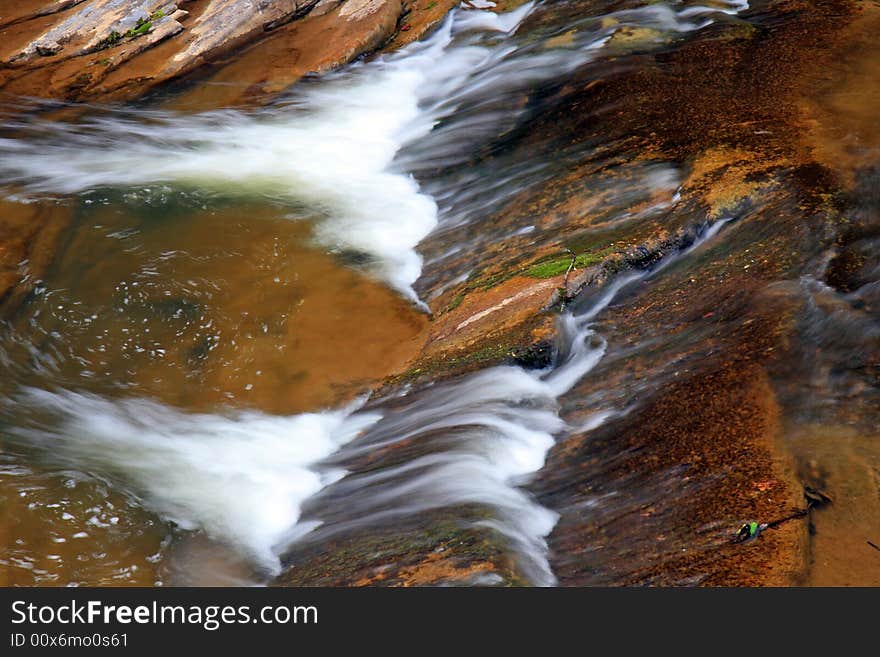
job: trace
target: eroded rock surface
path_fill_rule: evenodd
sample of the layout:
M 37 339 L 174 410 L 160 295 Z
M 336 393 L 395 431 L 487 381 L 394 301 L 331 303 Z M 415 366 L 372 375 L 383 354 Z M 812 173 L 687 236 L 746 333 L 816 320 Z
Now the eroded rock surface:
M 114 0 L 65 0 L 61 2 L 43 1 L 0 10 L 0 89 L 10 93 L 56 98 L 125 100 L 138 97 L 165 81 L 178 78 L 236 53 L 242 54 L 242 48 L 269 40 L 269 46 L 255 54 L 260 63 L 269 67 L 258 71 L 246 63 L 232 72 L 243 75 L 248 84 L 262 85 L 259 95 L 252 90 L 245 97 L 263 99 L 286 88 L 305 74 L 326 71 L 383 45 L 395 32 L 404 7 L 399 0 L 353 0 L 319 3 L 314 0 Z M 308 15 L 311 20 L 292 29 L 284 29 L 290 22 Z M 407 32 L 422 33 L 407 26 Z M 452 7 L 446 2 L 443 13 Z
M 561 415 L 574 430 L 555 445 L 529 489 L 561 518 L 548 538 L 554 572 L 562 584 L 775 585 L 807 581 L 811 547 L 806 521 L 792 522 L 743 547 L 728 540 L 740 522 L 779 519 L 802 505 L 802 475 L 790 462 L 801 444 L 823 440 L 799 430 L 795 411 L 821 400 L 848 425 L 847 445 L 860 445 L 856 427 L 876 417 L 877 348 L 873 299 L 864 289 L 873 275 L 869 261 L 878 213 L 851 181 L 872 185 L 859 140 L 848 171 L 838 169 L 837 103 L 850 110 L 850 87 L 829 96 L 812 84 L 854 42 L 844 29 L 863 8 L 845 0 L 813 3 L 783 0 L 760 3 L 740 21 L 721 20 L 685 39 L 664 42 L 662 33 L 620 28 L 612 39 L 611 54 L 560 83 L 523 95 L 526 119 L 475 158 L 485 171 L 499 172 L 507 155 L 559 160 L 559 168 L 538 187 L 523 190 L 479 218 L 478 229 L 464 224 L 428 239 L 420 248 L 431 262 L 418 285 L 434 316 L 413 329 L 416 357 L 395 360 L 387 388 L 395 393 L 499 362 L 544 365 L 554 358 L 554 325 L 561 303 L 587 302 L 619 274 L 645 271 L 688 246 L 712 222 L 730 220 L 719 242 L 625 292 L 596 322 L 596 332 L 608 340 L 609 351 L 596 370 L 560 399 Z M 342 532 L 327 543 L 297 545 L 278 584 L 526 584 L 498 535 L 473 530 L 487 509 L 452 507 L 403 522 Z M 306 18 L 279 27 L 211 72 L 213 82 L 251 81 L 246 92 L 222 84 L 180 95 L 182 107 L 207 107 L 270 96 L 307 72 L 326 69 L 343 59 L 390 42 L 401 46 L 418 30 L 411 16 L 420 8 L 427 28 L 444 7 L 368 0 L 321 1 Z M 193 2 L 156 21 L 156 34 L 131 35 L 106 49 L 108 58 L 145 38 L 154 54 L 76 87 L 77 67 L 63 68 L 100 36 L 86 32 L 64 44 L 44 36 L 80 4 L 23 7 L 4 29 L 44 20 L 42 54 L 27 39 L 10 48 L 7 87 L 43 79 L 83 93 L 133 93 L 220 53 L 224 45 L 195 28 L 219 21 L 230 40 L 247 41 L 300 10 L 267 21 L 257 12 L 224 22 L 221 2 Z M 609 12 L 615 3 L 574 3 L 537 12 L 526 27 L 549 48 L 566 48 L 573 37 L 540 30 L 564 15 Z M 420 455 L 418 441 L 403 441 L 364 455 L 353 469 L 364 473 Z M 839 534 L 865 528 L 855 498 L 877 488 L 867 468 L 860 483 L 837 497 L 845 515 Z M 18 221 L 15 255 L 3 259 L 5 277 L 12 278 L 34 235 Z M 847 479 L 845 462 L 815 463 L 805 460 L 799 470 Z M 846 125 L 848 135 L 870 124 L 861 106 Z M 830 460 L 833 449 L 824 444 L 809 453 Z M 181 27 L 159 44 L 159 26 Z M 606 424 L 592 425 L 592 417 L 613 410 Z M 844 318 L 847 331 L 821 332 Z M 833 572 L 824 572 L 818 581 L 834 584 Z M 470 245 L 441 260 L 454 244 Z M 828 555 L 843 542 L 824 541 Z M 858 84 L 868 74 L 853 66 Z

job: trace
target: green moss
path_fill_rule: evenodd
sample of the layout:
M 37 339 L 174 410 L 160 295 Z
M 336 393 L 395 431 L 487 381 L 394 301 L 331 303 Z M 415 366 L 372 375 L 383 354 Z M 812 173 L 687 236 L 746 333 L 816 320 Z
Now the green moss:
M 128 30 L 125 34 L 125 36 L 130 38 L 147 34 L 152 27 L 152 20 L 142 18 L 137 21 L 136 26 Z
M 460 306 L 464 299 L 468 291 L 464 291 L 456 296 L 448 305 L 446 309 L 446 313 L 447 312 L 451 311 Z
M 462 291 L 449 303 L 444 312 L 449 312 L 460 306 L 467 294 L 473 291 L 486 291 L 508 280 L 517 274 L 518 270 L 500 272 L 483 277 L 479 275 L 469 278 L 467 283 Z
M 574 265 L 574 269 L 582 268 L 594 265 L 599 263 L 608 255 L 613 251 L 610 248 L 599 252 L 585 253 L 576 256 Z
M 551 278 L 557 276 L 566 272 L 571 264 L 572 260 L 570 256 L 565 256 L 536 264 L 530 267 L 525 271 L 525 275 L 536 278 Z
M 120 33 L 114 30 L 106 37 L 98 43 L 98 49 L 105 49 L 117 44 L 124 37 Z
M 460 365 L 471 365 L 499 361 L 512 355 L 512 346 L 503 343 L 501 344 L 491 344 L 468 354 L 462 357 L 454 357 L 450 359 L 450 362 Z
M 534 265 L 525 270 L 524 275 L 537 278 L 551 278 L 565 273 L 572 264 L 572 259 L 570 255 L 566 255 L 541 262 Z M 609 248 L 601 251 L 584 253 L 577 255 L 574 260 L 573 269 L 581 269 L 599 263 L 614 250 Z
M 517 267 L 485 276 L 482 272 L 470 278 L 462 291 L 449 303 L 444 312 L 449 312 L 460 306 L 467 294 L 473 291 L 486 291 L 495 287 L 518 275 L 522 275 L 537 278 L 551 278 L 565 273 L 571 264 L 571 256 L 567 254 L 546 259 L 523 269 Z M 616 250 L 613 245 L 600 248 L 601 244 L 592 244 L 595 248 L 587 249 L 575 257 L 574 269 L 579 269 L 591 266 L 601 262 Z
M 512 278 L 517 272 L 513 270 L 509 271 L 501 272 L 491 275 L 484 279 L 479 280 L 473 287 L 473 289 L 486 290 L 490 289 Z
M 166 14 L 160 9 L 148 18 L 140 18 L 134 27 L 122 34 L 115 30 L 97 44 L 97 49 L 102 50 L 113 46 L 117 44 L 124 38 L 133 38 L 147 34 L 152 28 L 153 24 L 152 21 L 161 18 Z
M 419 361 L 418 366 L 397 375 L 388 377 L 385 383 L 392 386 L 401 384 L 424 376 L 429 377 L 452 372 L 470 371 L 475 368 L 499 363 L 516 356 L 517 347 L 506 341 L 494 341 L 484 346 L 457 356 L 450 356 L 445 354 L 429 359 Z
M 154 12 L 150 15 L 150 19 L 151 21 L 155 21 L 159 20 L 165 16 L 165 14 L 164 10 L 160 9 Z

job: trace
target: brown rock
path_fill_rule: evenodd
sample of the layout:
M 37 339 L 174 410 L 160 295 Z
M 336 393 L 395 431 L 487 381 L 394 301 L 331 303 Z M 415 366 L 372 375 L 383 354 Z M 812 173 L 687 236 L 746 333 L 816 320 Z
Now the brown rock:
M 247 48 L 232 61 L 212 72 L 208 78 L 211 84 L 199 85 L 173 101 L 173 107 L 195 110 L 235 104 L 261 102 L 291 86 L 305 75 L 329 71 L 381 46 L 394 33 L 401 10 L 400 0 L 375 0 L 369 3 L 357 0 L 341 3 L 336 0 L 322 0 L 307 16 L 282 27 L 261 41 Z
M 76 98 L 131 99 L 165 81 L 184 76 L 241 47 L 257 45 L 243 52 L 240 64 L 222 67 L 215 76 L 245 78 L 231 102 L 259 98 L 281 91 L 307 73 L 327 71 L 385 43 L 394 34 L 402 9 L 400 0 L 325 0 L 312 18 L 287 26 L 292 20 L 310 12 L 317 0 L 280 0 L 276 2 L 237 0 L 195 0 L 175 4 L 164 0 L 87 0 L 76 2 L 69 0 L 63 3 L 30 3 L 12 15 L 0 16 L 0 58 L 0 89 L 15 94 Z

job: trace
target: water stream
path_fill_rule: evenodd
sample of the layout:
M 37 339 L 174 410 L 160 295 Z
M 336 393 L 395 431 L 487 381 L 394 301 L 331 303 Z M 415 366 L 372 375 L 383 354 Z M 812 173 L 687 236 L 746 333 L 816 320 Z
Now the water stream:
M 360 356 L 359 343 L 380 345 L 365 326 L 387 328 L 388 344 L 375 347 L 379 361 L 417 332 L 426 304 L 415 289 L 425 265 L 418 245 L 436 233 L 481 220 L 489 208 L 554 174 L 554 161 L 512 162 L 487 180 L 470 162 L 477 148 L 501 137 L 529 110 L 513 98 L 561 79 L 600 55 L 621 25 L 648 27 L 669 36 L 704 28 L 717 12 L 735 13 L 748 5 L 736 2 L 717 8 L 653 4 L 538 32 L 518 31 L 535 7 L 529 2 L 502 16 L 485 9 L 457 9 L 434 34 L 393 54 L 362 62 L 298 88 L 267 109 L 180 115 L 151 109 L 92 107 L 72 124 L 22 117 L 6 121 L 0 141 L 0 179 L 16 202 L 70 208 L 75 218 L 64 251 L 0 338 L 0 357 L 8 374 L 0 388 L 0 437 L 5 451 L 0 468 L 12 515 L 26 525 L 39 515 L 39 540 L 24 535 L 1 558 L 13 581 L 57 583 L 165 583 L 170 537 L 200 533 L 242 558 L 249 583 L 277 576 L 290 545 L 436 509 L 470 505 L 489 510 L 476 524 L 503 537 L 527 581 L 537 585 L 553 585 L 545 540 L 558 518 L 523 489 L 567 426 L 559 414 L 559 398 L 590 372 L 615 336 L 596 336 L 591 323 L 621 289 L 657 269 L 620 275 L 595 299 L 560 318 L 558 357 L 550 368 L 495 367 L 390 400 L 349 399 L 325 411 L 326 397 L 306 397 L 323 362 L 338 362 L 342 373 L 323 387 L 370 376 L 345 368 Z M 413 456 L 364 472 L 351 465 L 363 456 L 406 441 L 420 445 Z M 698 244 L 716 234 L 723 221 L 702 228 Z M 547 47 L 546 40 L 572 30 L 563 47 Z M 315 304 L 324 309 L 320 326 L 307 324 Z M 593 414 L 593 426 L 600 424 L 611 408 Z M 256 399 L 274 411 L 253 410 Z

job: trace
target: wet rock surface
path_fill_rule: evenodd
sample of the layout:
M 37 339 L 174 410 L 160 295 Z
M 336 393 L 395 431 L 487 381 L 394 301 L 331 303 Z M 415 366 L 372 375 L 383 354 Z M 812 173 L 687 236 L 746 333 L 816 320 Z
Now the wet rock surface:
M 807 310 L 797 282 L 813 274 L 836 242 L 871 238 L 846 226 L 854 206 L 846 198 L 846 175 L 818 163 L 803 139 L 801 105 L 817 91 L 804 81 L 846 41 L 847 16 L 858 16 L 857 6 L 839 2 L 820 11 L 795 2 L 761 4 L 741 16 L 746 22 L 718 23 L 677 47 L 581 70 L 580 79 L 542 95 L 520 131 L 506 135 L 503 148 L 487 156 L 487 163 L 503 164 L 507 150 L 563 149 L 569 159 L 539 189 L 523 192 L 492 216 L 497 231 L 514 237 L 486 242 L 484 250 L 445 258 L 436 270 L 429 266 L 422 284 L 437 313 L 425 357 L 410 374 L 414 378 L 468 362 L 468 355 L 492 353 L 468 331 L 486 322 L 476 335 L 511 335 L 511 326 L 530 327 L 520 338 L 541 344 L 562 296 L 588 298 L 615 274 L 652 265 L 682 247 L 697 226 L 727 218 L 718 243 L 646 281 L 611 306 L 597 321 L 597 332 L 609 338 L 609 355 L 563 401 L 563 417 L 575 427 L 606 411 L 613 413 L 603 426 L 560 440 L 531 487 L 541 502 L 562 515 L 549 540 L 552 566 L 562 585 L 779 585 L 813 582 L 810 564 L 833 540 L 811 538 L 807 519 L 793 519 L 746 545 L 731 543 L 731 532 L 750 519 L 774 521 L 805 507 L 788 421 L 801 413 L 791 394 L 803 379 L 793 372 Z M 843 290 L 861 289 L 871 278 L 866 250 L 854 244 L 833 259 L 829 275 Z M 621 190 L 665 161 L 677 164 L 682 185 L 656 183 L 654 198 L 621 195 Z M 495 339 L 496 354 L 479 362 L 507 362 L 528 344 Z M 863 518 L 859 533 L 870 533 L 870 502 L 852 502 L 838 514 Z M 856 561 L 872 570 L 864 543 L 829 558 Z M 440 255 L 462 236 L 451 234 L 430 239 L 424 249 Z M 870 424 L 872 404 L 862 384 L 856 415 Z M 457 273 L 467 280 L 452 286 L 442 284 Z M 814 518 L 832 518 L 833 508 L 813 512 Z M 846 569 L 838 584 L 854 581 Z
M 545 466 L 525 485 L 537 501 L 560 516 L 548 540 L 551 569 L 561 585 L 730 585 L 849 584 L 876 581 L 880 564 L 864 543 L 876 528 L 878 373 L 875 131 L 865 113 L 845 101 L 874 68 L 861 66 L 877 9 L 850 1 L 766 0 L 686 35 L 610 21 L 605 14 L 629 10 L 637 3 L 571 2 L 540 6 L 521 29 L 549 49 L 569 47 L 580 30 L 607 30 L 610 46 L 601 59 L 581 65 L 567 78 L 522 94 L 523 114 L 458 169 L 430 173 L 453 180 L 471 170 L 517 182 L 517 194 L 495 197 L 487 190 L 486 214 L 433 233 L 420 247 L 427 266 L 416 287 L 433 314 L 411 330 L 406 359 L 395 358 L 378 398 L 425 394 L 436 384 L 497 363 L 540 369 L 561 357 L 557 344 L 559 310 L 583 307 L 628 272 L 650 273 L 621 293 L 595 321 L 595 332 L 609 343 L 606 355 L 589 375 L 559 399 L 560 415 L 570 428 L 550 451 Z M 398 48 L 437 23 L 450 7 L 444 3 L 359 2 L 278 3 L 270 17 L 256 11 L 229 19 L 223 1 L 180 3 L 143 32 L 106 45 L 107 72 L 82 80 L 77 58 L 94 57 L 103 34 L 161 9 L 150 2 L 91 31 L 82 24 L 67 41 L 52 26 L 96 2 L 32 4 L 1 20 L 7 34 L 32 23 L 41 25 L 41 39 L 7 40 L 2 88 L 15 93 L 49 81 L 54 92 L 92 98 L 120 90 L 137 95 L 239 45 L 235 56 L 201 72 L 213 85 L 185 87 L 162 102 L 188 109 L 266 100 L 309 72 L 322 71 L 382 46 Z M 286 556 L 278 585 L 522 585 L 530 581 L 508 550 L 508 538 L 485 524 L 488 508 L 451 504 L 414 518 L 392 518 L 370 527 L 352 525 L 301 541 Z M 444 437 L 431 434 L 382 446 L 345 465 L 359 478 L 429 454 Z M 0 275 L 12 300 L 21 262 L 36 248 L 39 217 L 5 227 Z M 804 484 L 834 491 L 834 503 L 741 545 L 730 539 L 743 522 L 771 522 L 804 507 Z M 720 221 L 718 237 L 676 262 L 674 257 Z M 841 153 L 837 117 L 848 116 L 847 134 L 864 134 Z M 844 82 L 828 80 L 823 70 L 846 60 Z M 551 163 L 540 171 L 520 171 L 514 164 L 531 160 Z M 355 382 L 340 398 L 374 385 L 378 365 L 368 381 Z M 333 514 L 332 495 L 305 511 Z

